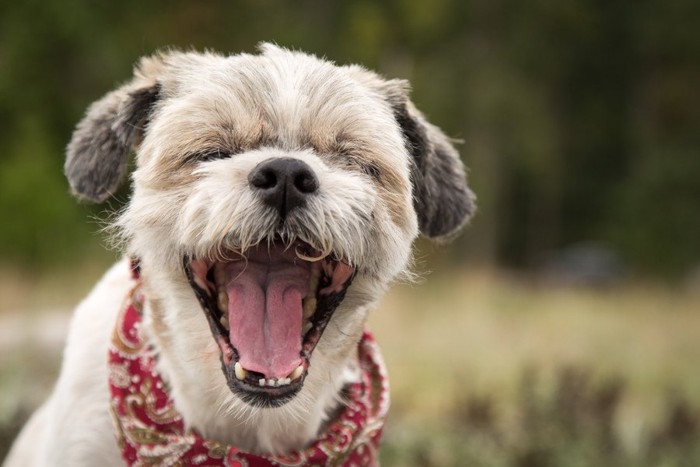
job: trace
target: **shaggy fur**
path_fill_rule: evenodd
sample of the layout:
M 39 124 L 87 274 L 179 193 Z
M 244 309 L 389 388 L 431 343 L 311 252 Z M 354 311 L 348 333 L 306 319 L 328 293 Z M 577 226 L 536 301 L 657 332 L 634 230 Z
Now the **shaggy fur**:
M 77 127 L 67 150 L 65 171 L 75 195 L 90 201 L 101 202 L 116 191 L 126 171 L 130 152 L 137 152 L 131 201 L 111 227 L 127 254 L 140 259 L 146 301 L 144 331 L 159 355 L 159 369 L 184 420 L 205 437 L 231 443 L 252 452 L 277 453 L 299 448 L 312 440 L 340 402 L 340 389 L 355 377 L 353 356 L 370 308 L 409 267 L 412 241 L 421 233 L 432 238 L 447 238 L 460 229 L 474 210 L 473 196 L 466 184 L 463 166 L 449 139 L 418 112 L 408 98 L 406 81 L 386 80 L 358 66 L 338 66 L 315 57 L 264 44 L 259 55 L 233 55 L 168 52 L 140 60 L 132 80 L 93 104 Z M 230 389 L 222 373 L 220 351 L 183 270 L 183 257 L 224 262 L 230 254 L 275 241 L 302 241 L 323 256 L 331 255 L 354 268 L 354 277 L 310 359 L 309 371 L 299 392 L 282 406 L 260 408 L 245 402 Z M 116 315 L 129 288 L 128 269 L 125 260 L 112 268 L 77 310 L 71 326 L 61 375 L 52 396 L 28 423 L 5 465 L 120 465 L 120 455 L 114 441 L 108 407 L 106 351 Z M 298 159 L 310 167 L 320 183 L 316 193 L 280 221 L 279 214 L 264 203 L 249 183 L 249 173 L 262 162 L 281 157 Z

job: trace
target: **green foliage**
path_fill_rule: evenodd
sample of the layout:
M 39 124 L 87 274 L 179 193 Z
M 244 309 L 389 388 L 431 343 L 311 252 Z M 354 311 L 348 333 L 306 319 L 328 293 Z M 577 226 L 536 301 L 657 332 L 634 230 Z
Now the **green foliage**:
M 268 0 L 207 1 L 93 2 L 86 0 L 0 2 L 0 138 L 6 151 L 1 159 L 0 216 L 7 220 L 0 232 L 4 258 L 42 264 L 56 251 L 44 245 L 48 231 L 61 247 L 78 255 L 93 226 L 80 226 L 86 210 L 70 201 L 60 170 L 63 148 L 87 104 L 129 77 L 131 66 L 139 56 L 166 46 L 208 48 L 226 52 L 251 51 L 261 39 L 309 51 L 344 63 L 357 61 L 391 76 L 411 79 L 414 99 L 434 122 L 465 142 L 461 147 L 480 201 L 480 213 L 467 234 L 456 246 L 458 259 L 468 256 L 509 265 L 530 266 L 546 251 L 583 241 L 603 241 L 621 253 L 634 270 L 671 276 L 680 275 L 700 263 L 698 202 L 700 111 L 700 72 L 699 3 L 692 0 L 597 2 L 580 1 L 394 0 L 379 2 L 360 0 L 275 2 Z
M 66 184 L 56 173 L 61 173 L 61 159 L 52 160 L 44 156 L 51 153 L 46 144 L 45 133 L 35 119 L 22 122 L 19 132 L 23 137 L 17 140 L 18 145 L 8 147 L 0 174 L 0 214 L 4 220 L 3 227 L 0 231 L 0 255 L 7 260 L 11 260 L 32 265 L 38 262 L 54 262 L 68 259 L 79 250 L 80 242 L 87 235 L 84 226 L 86 213 L 76 208 L 75 204 L 66 194 L 67 189 Z

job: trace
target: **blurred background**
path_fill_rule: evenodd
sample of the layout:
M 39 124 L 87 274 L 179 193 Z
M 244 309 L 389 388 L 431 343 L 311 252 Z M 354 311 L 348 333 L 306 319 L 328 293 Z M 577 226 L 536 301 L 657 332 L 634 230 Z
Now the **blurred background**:
M 584 1 L 580 0 L 416 0 L 184 1 L 0 0 L 0 271 L 0 460 L 24 419 L 50 390 L 56 377 L 69 311 L 119 253 L 107 249 L 99 231 L 104 219 L 128 199 L 128 186 L 118 198 L 98 207 L 78 203 L 70 197 L 62 171 L 64 147 L 87 105 L 128 78 L 138 57 L 168 46 L 233 53 L 254 51 L 261 40 L 321 55 L 340 64 L 360 63 L 389 77 L 411 80 L 413 101 L 435 124 L 457 139 L 480 210 L 465 233 L 449 246 L 417 245 L 419 284 L 402 284 L 393 290 L 372 319 L 390 369 L 394 402 L 381 457 L 385 465 L 577 466 L 582 465 L 700 465 L 700 115 L 700 2 L 693 0 Z

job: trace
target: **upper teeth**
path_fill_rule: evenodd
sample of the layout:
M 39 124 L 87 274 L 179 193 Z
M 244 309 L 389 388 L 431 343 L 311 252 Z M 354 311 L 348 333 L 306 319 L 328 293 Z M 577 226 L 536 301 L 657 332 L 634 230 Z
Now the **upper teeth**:
M 228 308 L 228 297 L 225 291 L 221 290 L 220 290 L 218 294 L 218 298 L 217 302 L 219 309 L 223 312 L 227 312 Z
M 316 310 L 317 304 L 316 293 L 318 288 L 321 272 L 321 268 L 314 265 L 311 270 L 308 295 L 303 301 L 302 305 L 303 307 L 302 318 L 303 322 L 307 322 L 309 320 Z M 305 334 L 306 330 L 302 333 Z
M 225 285 L 225 278 L 226 274 L 224 268 L 219 264 L 217 264 L 214 269 L 214 277 L 217 287 L 221 287 Z
M 317 290 L 321 272 L 321 268 L 319 267 L 314 266 L 311 270 L 310 281 L 310 294 L 315 294 L 316 290 Z

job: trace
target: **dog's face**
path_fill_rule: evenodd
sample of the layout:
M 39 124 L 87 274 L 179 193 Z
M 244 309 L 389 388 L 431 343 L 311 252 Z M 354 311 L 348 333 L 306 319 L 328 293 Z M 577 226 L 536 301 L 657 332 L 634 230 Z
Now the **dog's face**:
M 400 81 L 386 81 L 358 66 L 340 67 L 314 57 L 265 45 L 261 54 L 229 56 L 173 52 L 142 60 L 133 80 L 92 105 L 69 145 L 66 172 L 75 194 L 93 201 L 103 201 L 115 190 L 125 172 L 130 151 L 137 150 L 132 199 L 115 224 L 118 234 L 127 242 L 129 253 L 140 259 L 151 305 L 149 320 L 172 373 L 189 373 L 190 380 L 228 390 L 217 396 L 217 403 L 235 405 L 238 400 L 257 406 L 277 407 L 298 398 L 304 387 L 309 399 L 339 373 L 331 366 L 343 367 L 361 336 L 368 306 L 379 298 L 388 284 L 409 267 L 411 244 L 420 232 L 430 237 L 447 237 L 462 226 L 474 208 L 459 158 L 446 137 L 424 119 L 407 98 L 406 85 Z

